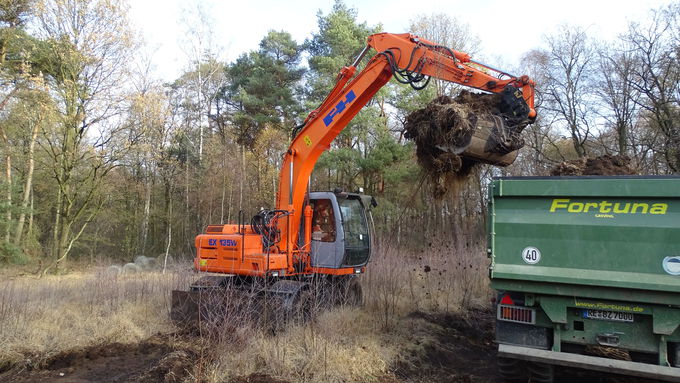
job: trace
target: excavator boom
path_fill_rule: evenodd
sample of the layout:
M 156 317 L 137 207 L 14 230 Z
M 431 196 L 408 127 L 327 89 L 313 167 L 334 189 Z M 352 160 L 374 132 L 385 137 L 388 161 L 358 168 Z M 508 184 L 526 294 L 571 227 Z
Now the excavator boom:
M 428 76 L 493 93 L 500 93 L 509 85 L 519 89 L 529 109 L 527 118 L 534 118 L 536 114 L 534 107 L 534 83 L 528 76 L 514 77 L 473 61 L 468 54 L 455 51 L 409 34 L 380 33 L 369 36 L 367 46 L 357 58 L 352 66 L 346 67 L 340 71 L 334 88 L 318 108 L 309 114 L 303 127 L 295 137 L 285 155 L 280 174 L 276 208 L 291 212 L 290 222 L 279 226 L 281 237 L 280 249 L 293 249 L 298 241 L 297 230 L 290 234 L 288 228 L 299 228 L 309 178 L 320 155 L 330 148 L 331 143 L 356 115 L 394 75 L 400 82 L 409 83 L 418 90 L 418 81 L 426 83 Z M 379 52 L 373 56 L 362 70 L 357 74 L 357 66 L 370 47 Z M 495 153 L 489 153 L 493 158 Z

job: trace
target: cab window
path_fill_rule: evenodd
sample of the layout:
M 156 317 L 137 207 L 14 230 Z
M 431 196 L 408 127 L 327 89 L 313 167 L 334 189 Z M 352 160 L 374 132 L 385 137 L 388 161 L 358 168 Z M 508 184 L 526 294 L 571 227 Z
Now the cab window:
M 335 242 L 336 236 L 335 220 L 332 203 L 330 199 L 320 199 L 312 201 L 313 205 L 312 228 L 312 239 L 317 241 L 326 242 Z
M 345 249 L 345 258 L 343 264 L 350 266 L 364 264 L 367 262 L 370 255 L 370 240 L 368 226 L 363 206 L 358 198 L 347 198 L 338 200 L 341 214 L 344 233 Z

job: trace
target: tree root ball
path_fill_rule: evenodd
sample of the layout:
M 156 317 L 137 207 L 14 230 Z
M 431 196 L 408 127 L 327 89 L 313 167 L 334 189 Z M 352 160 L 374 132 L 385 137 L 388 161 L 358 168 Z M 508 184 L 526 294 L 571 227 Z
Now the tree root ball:
M 480 94 L 463 91 L 454 99 L 447 96 L 441 96 L 436 98 L 423 108 L 415 111 L 407 116 L 405 124 L 405 137 L 415 142 L 417 159 L 419 164 L 424 171 L 429 182 L 432 186 L 435 198 L 441 199 L 449 192 L 456 189 L 459 184 L 464 182 L 478 162 L 460 155 L 469 144 L 479 119 L 487 115 L 500 113 L 498 106 L 502 97 L 498 94 Z

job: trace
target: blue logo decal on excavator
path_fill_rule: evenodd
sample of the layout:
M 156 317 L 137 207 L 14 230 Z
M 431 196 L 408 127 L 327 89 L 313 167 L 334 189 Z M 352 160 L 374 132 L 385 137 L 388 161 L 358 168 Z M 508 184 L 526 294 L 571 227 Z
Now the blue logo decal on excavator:
M 340 114 L 345 110 L 347 105 L 348 105 L 354 101 L 356 97 L 353 90 L 346 94 L 345 100 L 341 100 L 328 114 L 323 120 L 326 127 L 328 127 L 333 121 L 334 117 Z
M 235 240 L 227 239 L 220 239 L 219 242 L 221 246 L 226 247 L 233 247 L 237 246 L 237 242 Z M 217 245 L 217 239 L 208 239 L 208 246 L 212 247 L 216 247 Z
M 235 247 L 237 244 L 235 240 L 227 239 L 221 239 L 220 241 L 220 245 L 224 247 Z

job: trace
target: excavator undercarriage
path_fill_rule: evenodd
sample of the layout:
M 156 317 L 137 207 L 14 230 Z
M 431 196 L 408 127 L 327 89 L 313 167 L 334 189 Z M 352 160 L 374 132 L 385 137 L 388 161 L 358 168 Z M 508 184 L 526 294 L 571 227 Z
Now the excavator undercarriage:
M 216 275 L 208 275 L 202 277 L 191 285 L 188 291 L 172 291 L 172 306 L 170 316 L 172 320 L 185 326 L 201 327 L 223 326 L 229 323 L 237 325 L 246 323 L 274 330 L 290 322 L 304 323 L 314 318 L 319 311 L 340 305 L 359 306 L 363 303 L 362 289 L 357 277 L 353 275 L 345 276 L 325 276 L 319 275 L 302 279 L 292 279 L 264 280 L 259 278 Z

